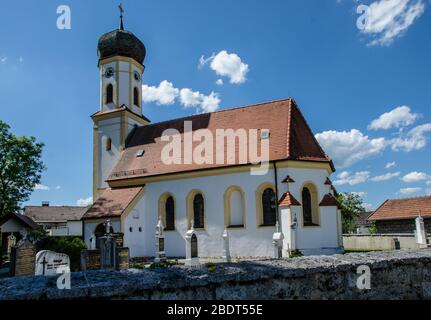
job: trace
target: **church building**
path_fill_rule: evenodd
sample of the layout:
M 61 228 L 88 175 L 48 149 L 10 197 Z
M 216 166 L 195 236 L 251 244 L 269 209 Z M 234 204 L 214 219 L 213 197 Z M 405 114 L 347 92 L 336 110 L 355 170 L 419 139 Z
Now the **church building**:
M 184 117 L 153 124 L 143 113 L 142 88 L 146 47 L 134 34 L 125 30 L 122 21 L 119 28 L 101 36 L 98 45 L 98 63 L 100 79 L 100 109 L 91 116 L 94 123 L 93 136 L 93 204 L 83 216 L 84 239 L 89 247 L 92 240 L 103 234 L 106 222 L 109 218 L 114 233 L 123 235 L 123 246 L 130 248 L 130 257 L 155 257 L 156 247 L 155 234 L 158 222 L 162 222 L 165 237 L 164 250 L 167 257 L 184 257 L 186 253 L 186 232 L 193 228 L 197 237 L 199 257 L 221 257 L 223 250 L 222 234 L 227 229 L 231 256 L 240 258 L 271 257 L 274 251 L 273 238 L 274 233 L 282 233 L 281 256 L 287 257 L 297 249 L 304 255 L 317 254 L 331 254 L 343 252 L 341 214 L 334 196 L 330 176 L 335 170 L 333 163 L 319 145 L 295 101 L 291 98 Z M 231 142 L 234 152 L 222 148 L 223 161 L 205 162 L 190 161 L 186 146 L 190 133 L 206 132 L 215 138 L 221 129 L 239 134 Z M 259 165 L 248 156 L 243 162 L 239 150 L 246 145 L 253 133 L 259 144 L 268 143 L 267 170 L 259 174 L 252 174 L 252 169 Z M 184 145 L 184 152 L 179 152 L 171 164 L 163 160 L 163 153 L 168 142 L 164 135 L 166 131 L 177 132 L 177 137 Z M 201 143 L 194 138 L 188 147 L 196 147 Z M 246 132 L 246 140 L 242 140 L 241 132 Z M 186 128 L 190 124 L 191 132 Z

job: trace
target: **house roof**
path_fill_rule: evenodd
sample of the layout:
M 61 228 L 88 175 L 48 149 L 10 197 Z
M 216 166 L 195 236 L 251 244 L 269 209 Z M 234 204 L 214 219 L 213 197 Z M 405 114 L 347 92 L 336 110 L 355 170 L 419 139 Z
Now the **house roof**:
M 368 219 L 369 221 L 384 220 L 411 219 L 416 218 L 419 214 L 423 217 L 431 217 L 431 196 L 425 196 L 421 197 L 398 199 L 389 199 L 384 202 Z
M 327 195 L 326 193 L 319 204 L 319 206 L 335 206 L 339 207 L 339 204 L 337 200 L 332 194 L 328 193 Z
M 366 226 L 370 225 L 370 221 L 367 220 L 368 218 L 373 212 L 363 212 L 358 215 L 359 216 L 354 217 L 354 221 L 356 226 Z
M 121 216 L 130 203 L 131 203 L 142 189 L 144 187 L 140 186 L 138 187 L 117 188 L 113 189 L 109 188 L 105 189 L 99 197 L 88 210 L 84 213 L 83 219 L 107 218 L 112 217 L 116 217 Z
M 24 209 L 24 215 L 30 218 L 38 223 L 45 222 L 56 222 L 77 221 L 81 220 L 82 217 L 87 209 L 86 207 L 70 206 L 25 206 Z
M 1 219 L 0 222 L 0 226 L 11 219 L 15 219 L 17 221 L 22 225 L 25 227 L 32 229 L 36 229 L 38 227 L 37 223 L 36 223 L 30 218 L 21 214 L 13 213 L 9 214 L 8 214 Z
M 332 161 L 321 148 L 295 102 L 291 99 L 281 100 L 232 109 L 227 109 L 216 112 L 196 115 L 138 127 L 128 141 L 120 159 L 109 176 L 108 181 L 113 181 L 133 178 L 154 176 L 173 173 L 231 166 L 245 164 L 239 162 L 238 147 L 236 149 L 235 163 L 227 164 L 217 164 L 215 160 L 213 164 L 196 164 L 192 160 L 192 164 L 184 164 L 184 152 L 181 152 L 181 164 L 165 164 L 161 158 L 161 151 L 169 143 L 161 140 L 162 133 L 167 129 L 177 129 L 181 136 L 181 141 L 184 141 L 184 121 L 192 121 L 193 132 L 199 129 L 209 129 L 215 138 L 217 129 L 245 129 L 248 135 L 249 129 L 269 129 L 270 135 L 269 161 L 284 160 L 295 160 L 325 162 L 329 164 L 334 172 L 335 170 Z M 193 144 L 193 148 L 202 142 L 196 140 Z M 216 152 L 216 147 L 214 142 L 213 149 L 215 158 Z M 247 154 L 247 164 L 251 163 L 250 159 Z M 262 138 L 258 132 L 258 142 Z M 142 155 L 137 157 L 137 152 Z
M 299 201 L 289 192 L 285 192 L 280 199 L 278 204 L 279 204 L 280 207 L 285 206 L 299 206 L 301 205 Z

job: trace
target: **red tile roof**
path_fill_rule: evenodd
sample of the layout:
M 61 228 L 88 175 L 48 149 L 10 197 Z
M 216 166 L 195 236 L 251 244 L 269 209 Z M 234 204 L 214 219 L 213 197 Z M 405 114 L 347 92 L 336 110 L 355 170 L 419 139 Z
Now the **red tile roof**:
M 319 205 L 320 206 L 335 206 L 339 207 L 339 204 L 337 200 L 333 195 L 328 193 L 329 194 L 325 194 Z
M 416 218 L 420 213 L 422 217 L 431 217 L 431 196 L 426 196 L 422 197 L 398 199 L 386 200 L 368 219 L 369 221 L 382 220 L 411 219 Z
M 280 207 L 287 206 L 299 206 L 301 205 L 299 201 L 295 199 L 293 195 L 289 192 L 285 192 L 282 196 L 279 201 L 279 205 Z
M 238 142 L 236 142 L 236 162 L 232 164 L 184 164 L 182 160 L 180 164 L 166 164 L 161 161 L 161 150 L 169 143 L 160 140 L 165 129 L 175 129 L 179 131 L 183 142 L 184 136 L 184 121 L 192 121 L 193 131 L 200 129 L 209 129 L 215 138 L 215 129 L 245 129 L 248 133 L 248 129 L 270 129 L 270 141 L 269 160 L 297 160 L 327 162 L 335 172 L 331 159 L 322 150 L 296 104 L 291 98 L 277 101 L 258 104 L 250 106 L 223 110 L 216 112 L 196 115 L 140 127 L 136 129 L 128 141 L 126 148 L 122 153 L 121 157 L 108 179 L 108 181 L 120 180 L 141 177 L 146 177 L 173 173 L 240 165 L 238 154 Z M 136 157 L 137 152 L 144 149 L 144 155 Z M 193 148 L 201 142 L 197 141 L 193 143 Z M 216 153 L 214 144 L 214 158 Z M 260 141 L 260 133 L 257 137 Z M 251 159 L 247 159 L 249 164 Z
M 97 200 L 94 203 L 87 211 L 84 215 L 82 219 L 106 218 L 111 217 L 117 217 L 121 215 L 128 206 L 135 198 L 142 189 L 144 187 L 141 186 L 137 187 L 117 188 L 113 189 L 109 188 L 104 190 Z

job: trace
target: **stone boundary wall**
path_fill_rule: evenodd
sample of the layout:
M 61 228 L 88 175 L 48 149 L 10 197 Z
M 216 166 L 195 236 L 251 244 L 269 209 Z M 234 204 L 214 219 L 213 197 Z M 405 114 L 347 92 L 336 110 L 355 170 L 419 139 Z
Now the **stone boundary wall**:
M 70 290 L 58 290 L 56 286 L 57 277 L 28 276 L 0 279 L 0 299 L 113 299 L 225 299 L 431 299 L 431 249 L 422 249 L 364 253 L 354 253 L 342 255 L 305 257 L 277 260 L 252 261 L 228 264 L 218 264 L 216 272 L 209 272 L 206 266 L 195 267 L 175 266 L 165 269 L 145 270 L 132 269 L 120 271 L 88 271 L 85 277 L 82 272 L 72 273 Z M 371 268 L 371 290 L 359 290 L 356 285 L 358 277 L 357 267 L 365 264 Z
M 416 241 L 415 234 L 372 234 L 374 235 L 366 234 L 343 234 L 343 240 L 344 248 L 347 250 L 392 250 L 396 249 L 394 238 L 395 240 L 396 238 L 399 244 L 399 248 L 404 249 L 418 249 L 419 247 Z M 428 238 L 430 244 L 431 238 Z

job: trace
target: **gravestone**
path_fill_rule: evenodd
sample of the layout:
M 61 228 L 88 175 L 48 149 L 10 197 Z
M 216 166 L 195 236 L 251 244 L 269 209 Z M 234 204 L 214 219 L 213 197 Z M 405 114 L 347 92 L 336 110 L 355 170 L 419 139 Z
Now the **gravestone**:
M 129 262 L 130 258 L 129 249 L 130 248 L 124 247 L 120 248 L 116 248 L 116 269 L 119 270 L 124 270 L 129 268 Z
M 165 247 L 165 236 L 163 231 L 164 227 L 160 217 L 159 218 L 158 223 L 156 227 L 155 239 L 156 247 L 156 255 L 154 261 L 158 262 L 166 260 Z
M 224 262 L 230 263 L 231 261 L 230 251 L 229 240 L 229 236 L 226 226 L 222 235 L 223 243 L 223 253 L 222 258 Z
M 423 248 L 427 247 L 427 239 L 424 222 L 423 218 L 419 215 L 415 220 L 416 230 L 416 243 L 418 244 L 419 248 Z
M 10 268 L 10 275 L 13 276 L 30 275 L 34 275 L 35 271 L 35 262 L 36 248 L 29 240 L 25 239 L 20 241 L 17 245 L 13 247 L 11 251 Z
M 101 268 L 104 269 L 115 269 L 116 265 L 116 244 L 115 240 L 113 236 L 109 234 L 106 235 L 100 238 L 100 246 Z
M 43 250 L 36 253 L 35 275 L 43 275 L 47 276 L 59 274 L 59 270 L 70 270 L 70 260 L 68 254 L 58 253 L 53 251 L 47 250 Z
M 16 237 L 12 234 L 7 237 L 7 254 L 10 258 L 11 251 L 12 249 L 16 244 Z
M 198 239 L 195 233 L 193 226 L 193 220 L 191 223 L 191 229 L 187 231 L 185 238 L 186 240 L 186 257 L 185 264 L 189 266 L 195 266 L 199 265 L 198 248 Z
M 94 250 L 82 250 L 81 253 L 81 269 L 82 271 L 91 270 L 96 270 L 101 269 L 101 257 L 99 248 Z

